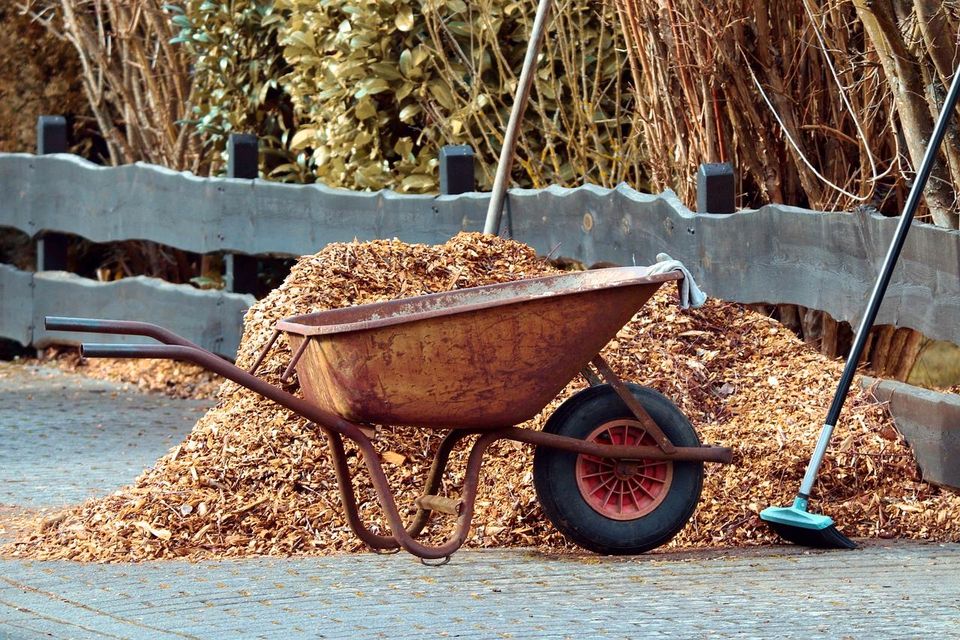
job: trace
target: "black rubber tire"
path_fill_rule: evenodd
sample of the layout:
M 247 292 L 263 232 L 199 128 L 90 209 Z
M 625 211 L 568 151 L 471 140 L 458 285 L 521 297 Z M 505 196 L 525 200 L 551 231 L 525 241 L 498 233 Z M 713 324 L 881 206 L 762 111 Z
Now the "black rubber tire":
M 582 496 L 576 478 L 577 454 L 544 447 L 536 447 L 533 466 L 534 485 L 539 500 L 548 518 L 566 537 L 581 547 L 602 554 L 618 555 L 639 554 L 665 544 L 681 530 L 692 515 L 699 501 L 703 476 L 703 462 L 673 462 L 673 479 L 662 502 L 650 513 L 632 520 L 617 520 L 606 517 L 592 508 Z M 610 385 L 599 385 L 581 391 L 563 403 L 548 420 L 543 430 L 550 433 L 583 439 L 604 423 L 619 419 L 635 419 Z M 693 427 L 680 410 L 667 398 L 655 390 L 630 383 L 628 388 L 675 446 L 700 447 L 700 441 Z

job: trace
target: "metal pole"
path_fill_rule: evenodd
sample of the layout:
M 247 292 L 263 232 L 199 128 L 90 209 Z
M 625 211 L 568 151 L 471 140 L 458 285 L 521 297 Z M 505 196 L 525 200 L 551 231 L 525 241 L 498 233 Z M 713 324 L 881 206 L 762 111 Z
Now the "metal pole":
M 232 133 L 229 137 L 227 147 L 228 159 L 227 178 L 257 179 L 259 174 L 259 143 L 257 135 Z M 225 287 L 228 292 L 256 294 L 259 288 L 258 275 L 258 262 L 256 257 L 243 254 L 227 253 L 223 256 Z
M 486 217 L 484 233 L 497 234 L 500 226 L 503 206 L 510 174 L 511 172 L 520 125 L 534 79 L 535 66 L 545 32 L 545 28 L 552 0 L 539 0 L 537 11 L 519 81 L 517 93 L 510 115 L 498 164 L 497 172 Z
M 70 239 L 67 235 L 50 231 L 44 231 L 36 238 L 36 267 L 38 271 L 67 271 L 69 266 L 69 257 Z M 42 115 L 38 117 L 36 133 L 38 155 L 68 153 L 68 126 L 65 117 L 57 115 Z

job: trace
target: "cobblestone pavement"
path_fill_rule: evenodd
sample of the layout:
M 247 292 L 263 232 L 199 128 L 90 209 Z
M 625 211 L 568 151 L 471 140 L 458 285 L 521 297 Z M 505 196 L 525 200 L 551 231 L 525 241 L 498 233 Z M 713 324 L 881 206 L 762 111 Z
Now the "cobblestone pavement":
M 199 563 L 169 562 L 106 565 L 0 560 L 0 639 L 56 639 L 311 638 L 877 638 L 960 637 L 960 544 L 889 543 L 869 544 L 855 551 L 813 553 L 794 547 L 649 555 L 623 560 L 586 555 L 550 556 L 522 551 L 460 551 L 446 567 L 425 567 L 408 555 L 344 555 L 322 558 L 266 559 Z M 147 395 L 118 385 L 91 381 L 63 373 L 0 364 L 0 489 L 4 503 L 29 506 L 54 505 L 108 492 L 128 481 L 183 436 L 203 405 Z
M 446 567 L 424 567 L 408 555 L 379 556 L 371 554 L 308 559 L 189 563 L 172 562 L 131 565 L 88 565 L 0 561 L 0 638 L 146 638 L 431 638 L 957 638 L 960 631 L 960 545 L 901 544 L 847 552 L 799 553 L 792 548 L 781 554 L 737 552 L 724 556 L 705 554 L 655 554 L 627 560 L 603 559 L 592 556 L 557 558 L 517 551 L 460 551 Z
M 96 380 L 46 367 L 33 365 L 0 363 L 0 468 L 0 504 L 31 508 L 54 507 L 79 502 L 95 495 L 102 495 L 130 482 L 167 450 L 182 440 L 210 402 L 174 399 L 159 395 L 142 393 L 126 385 Z

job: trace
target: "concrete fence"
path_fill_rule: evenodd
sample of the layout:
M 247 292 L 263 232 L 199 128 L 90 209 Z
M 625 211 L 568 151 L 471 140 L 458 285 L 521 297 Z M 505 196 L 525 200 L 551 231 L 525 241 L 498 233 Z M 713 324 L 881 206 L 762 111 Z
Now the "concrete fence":
M 49 237 L 51 232 L 76 235 L 98 242 L 143 239 L 198 253 L 223 252 L 239 256 L 265 254 L 298 255 L 316 252 L 330 242 L 396 237 L 408 242 L 440 243 L 462 230 L 482 230 L 489 194 L 476 192 L 438 196 L 340 190 L 318 185 L 288 185 L 253 179 L 205 178 L 144 164 L 103 168 L 71 155 L 0 154 L 0 227 L 12 227 L 32 237 Z M 506 205 L 505 232 L 545 253 L 552 251 L 590 263 L 649 264 L 661 251 L 685 262 L 709 295 L 743 303 L 786 303 L 824 310 L 838 320 L 855 322 L 862 311 L 897 221 L 871 213 L 818 212 L 778 205 L 728 214 L 699 215 L 686 208 L 670 191 L 657 195 L 642 194 L 624 185 L 612 190 L 589 185 L 573 189 L 511 190 Z M 34 303 L 61 315 L 103 315 L 104 300 L 125 300 L 108 308 L 117 317 L 165 320 L 194 315 L 198 321 L 188 335 L 228 356 L 239 340 L 240 310 L 252 300 L 240 292 L 203 292 L 140 278 L 133 284 L 97 283 L 75 278 L 57 279 L 57 298 L 52 300 L 46 274 L 28 274 L 8 267 L 0 270 L 0 335 L 38 345 L 50 340 L 21 292 L 29 285 Z M 916 329 L 933 338 L 960 342 L 960 232 L 917 223 L 910 234 L 877 322 Z M 220 336 L 199 325 L 213 317 Z
M 290 185 L 256 180 L 256 141 L 238 139 L 230 150 L 253 149 L 245 163 L 231 163 L 232 178 L 205 178 L 144 164 L 102 168 L 70 154 L 41 155 L 0 153 L 0 228 L 13 228 L 38 241 L 38 269 L 31 272 L 0 264 L 0 337 L 39 347 L 55 342 L 76 342 L 79 336 L 45 331 L 41 318 L 46 314 L 154 321 L 221 355 L 233 357 L 240 340 L 243 312 L 255 301 L 243 286 L 256 256 L 312 254 L 331 242 L 395 237 L 408 242 L 440 243 L 462 230 L 482 230 L 489 194 L 473 192 L 437 196 L 339 190 L 319 185 Z M 589 263 L 650 264 L 661 251 L 685 262 L 708 295 L 742 303 L 795 304 L 826 311 L 838 321 L 858 321 L 898 221 L 872 213 L 819 212 L 778 205 L 733 213 L 698 214 L 686 208 L 671 192 L 644 194 L 623 185 L 612 190 L 588 185 L 573 189 L 511 190 L 506 203 L 503 232 L 546 253 L 551 251 Z M 917 223 L 910 233 L 877 322 L 916 329 L 933 338 L 960 343 L 960 232 Z M 226 252 L 228 291 L 204 291 L 143 276 L 101 283 L 64 272 L 66 233 L 97 242 L 149 240 L 196 253 Z M 958 453 L 956 401 L 905 385 L 878 385 L 878 395 L 888 401 L 908 437 L 918 440 L 917 456 L 933 481 L 957 484 L 948 462 Z M 700 206 L 729 212 L 730 183 L 708 170 L 700 184 L 714 192 L 699 194 Z M 443 183 L 467 188 L 462 154 L 451 154 L 455 164 L 442 167 Z M 141 341 L 136 337 L 83 336 L 89 340 Z M 459 167 L 459 177 L 446 174 L 453 165 Z

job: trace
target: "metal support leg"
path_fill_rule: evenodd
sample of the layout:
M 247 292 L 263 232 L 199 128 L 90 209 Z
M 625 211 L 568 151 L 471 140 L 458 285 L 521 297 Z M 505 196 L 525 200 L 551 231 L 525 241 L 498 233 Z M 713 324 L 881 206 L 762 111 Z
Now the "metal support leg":
M 671 454 L 675 452 L 676 448 L 625 385 L 599 354 L 591 362 L 598 372 L 615 391 L 648 433 L 655 439 L 664 453 Z

